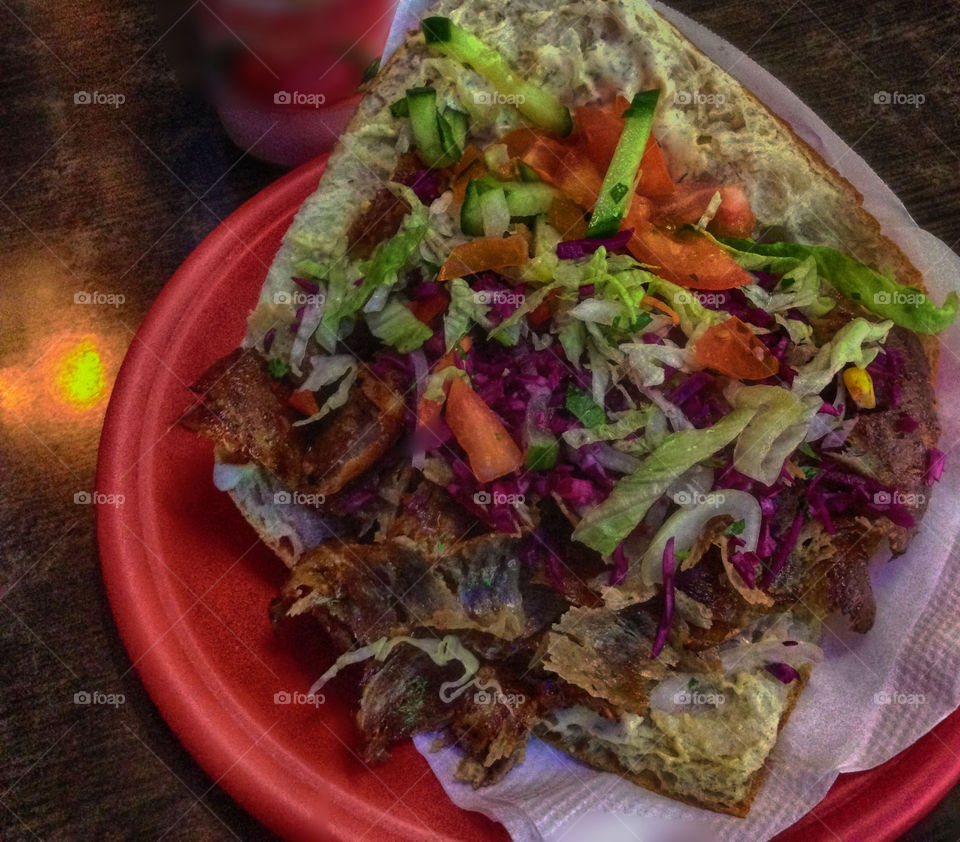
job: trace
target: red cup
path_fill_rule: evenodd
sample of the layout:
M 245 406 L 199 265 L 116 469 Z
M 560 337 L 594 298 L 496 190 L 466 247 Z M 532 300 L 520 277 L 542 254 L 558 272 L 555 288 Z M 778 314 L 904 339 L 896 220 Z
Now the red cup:
M 381 54 L 396 7 L 393 0 L 273 0 L 217 0 L 197 7 L 202 39 L 213 62 L 212 95 L 224 128 L 235 143 L 255 157 L 291 168 L 331 149 L 354 112 L 361 96 L 356 92 L 372 63 Z

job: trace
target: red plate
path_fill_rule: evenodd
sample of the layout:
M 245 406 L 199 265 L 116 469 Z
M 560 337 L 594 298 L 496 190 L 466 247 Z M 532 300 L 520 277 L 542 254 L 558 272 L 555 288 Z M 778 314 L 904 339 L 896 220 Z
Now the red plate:
M 284 577 L 283 566 L 262 546 L 227 497 L 211 485 L 212 445 L 172 425 L 193 399 L 186 388 L 212 361 L 237 347 L 267 270 L 299 205 L 315 189 L 325 158 L 295 170 L 236 211 L 199 246 L 162 291 L 135 338 L 118 377 L 106 418 L 99 457 L 97 488 L 101 493 L 125 495 L 123 505 L 98 508 L 98 532 L 104 576 L 118 627 L 148 691 L 175 733 L 214 779 L 263 822 L 288 839 L 505 839 L 504 829 L 479 814 L 460 810 L 448 800 L 429 768 L 410 743 L 397 747 L 387 764 L 368 769 L 357 756 L 358 743 L 348 698 L 331 693 L 321 707 L 275 703 L 276 694 L 303 691 L 332 659 L 314 640 L 277 638 L 270 626 L 267 607 Z M 842 776 L 819 807 L 778 840 L 892 840 L 927 813 L 960 776 L 960 716 L 954 715 L 898 757 L 870 772 Z

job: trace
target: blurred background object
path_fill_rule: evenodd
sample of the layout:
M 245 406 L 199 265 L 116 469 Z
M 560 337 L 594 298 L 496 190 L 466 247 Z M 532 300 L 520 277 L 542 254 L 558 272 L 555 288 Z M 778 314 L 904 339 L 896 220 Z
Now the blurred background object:
M 228 134 L 237 145 L 268 162 L 292 167 L 331 149 L 351 117 L 360 99 L 356 88 L 376 71 L 393 15 L 394 0 L 211 0 L 193 7 L 190 13 L 199 34 L 199 44 L 209 93 Z

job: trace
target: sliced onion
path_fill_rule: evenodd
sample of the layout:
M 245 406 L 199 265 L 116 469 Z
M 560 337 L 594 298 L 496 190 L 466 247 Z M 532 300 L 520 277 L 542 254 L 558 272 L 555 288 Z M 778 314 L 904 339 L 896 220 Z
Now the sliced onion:
M 589 298 L 582 301 L 569 311 L 569 315 L 581 321 L 599 323 L 610 327 L 616 318 L 622 314 L 624 309 L 622 304 L 616 301 L 593 298 Z
M 605 469 L 619 473 L 627 474 L 632 473 L 638 469 L 642 463 L 640 459 L 627 453 L 618 451 L 605 441 L 597 445 L 594 454 L 597 462 Z
M 321 322 L 325 308 L 325 299 L 318 294 L 303 310 L 290 353 L 289 360 L 291 368 L 295 374 L 300 374 L 300 366 L 306 351 L 309 340 Z
M 661 393 L 654 389 L 643 387 L 638 389 L 644 396 L 658 407 L 666 416 L 670 423 L 676 431 L 694 429 L 694 426 L 685 415 L 680 408 L 665 398 Z
M 757 669 L 772 663 L 784 663 L 794 668 L 817 663 L 823 659 L 823 653 L 820 647 L 810 641 L 784 641 L 778 638 L 766 638 L 756 642 L 739 642 L 721 651 L 721 666 L 724 673 L 730 674 Z
M 759 503 L 754 497 L 746 492 L 729 489 L 715 492 L 716 499 L 688 507 L 683 507 L 669 518 L 660 529 L 641 560 L 641 579 L 647 583 L 658 583 L 662 581 L 661 560 L 668 539 L 675 538 L 675 552 L 689 551 L 702 532 L 707 522 L 719 516 L 731 516 L 734 521 L 743 520 L 745 525 L 740 537 L 744 544 L 743 551 L 755 551 L 758 543 L 762 515 Z
M 608 238 L 590 239 L 564 241 L 557 244 L 556 252 L 559 259 L 577 259 L 593 254 L 602 246 L 610 253 L 626 246 L 633 234 L 633 229 L 626 229 Z

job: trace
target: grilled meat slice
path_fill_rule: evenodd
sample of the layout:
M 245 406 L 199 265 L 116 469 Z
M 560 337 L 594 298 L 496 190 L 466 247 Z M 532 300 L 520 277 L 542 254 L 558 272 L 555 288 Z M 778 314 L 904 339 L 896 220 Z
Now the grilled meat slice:
M 446 549 L 471 534 L 476 524 L 476 519 L 453 499 L 444 489 L 423 479 L 414 489 L 403 494 L 397 514 L 390 524 L 385 534 L 386 540 L 405 537 L 417 543 L 426 555 L 433 557 L 441 556 Z
M 311 611 L 329 629 L 334 626 L 357 642 L 366 643 L 384 636 L 404 635 L 419 627 L 441 630 L 477 630 L 509 641 L 529 636 L 557 617 L 561 606 L 557 600 L 550 604 L 543 589 L 529 583 L 529 574 L 517 560 L 517 540 L 501 535 L 486 535 L 452 545 L 438 558 L 429 558 L 416 542 L 403 538 L 370 545 L 350 545 L 340 542 L 328 542 L 305 555 L 280 593 L 280 611 L 292 616 Z
M 668 644 L 656 661 L 650 659 L 657 628 L 657 619 L 642 606 L 618 612 L 605 608 L 570 608 L 547 635 L 542 667 L 594 696 L 642 716 L 646 712 L 651 681 L 661 680 L 666 676 L 668 666 L 677 662 L 677 652 Z
M 364 759 L 370 763 L 387 759 L 389 745 L 414 734 L 449 729 L 448 742 L 454 742 L 465 754 L 455 776 L 478 787 L 497 783 L 515 765 L 523 760 L 526 746 L 533 728 L 540 721 L 540 708 L 531 689 L 501 666 L 484 665 L 459 692 L 444 691 L 444 682 L 456 682 L 462 675 L 462 667 L 458 662 L 439 667 L 425 653 L 411 646 L 401 645 L 393 650 L 383 663 L 368 664 L 357 721 L 365 742 Z
M 396 234 L 404 218 L 411 210 L 409 204 L 385 187 L 377 192 L 364 211 L 357 216 L 347 233 L 348 253 L 354 260 L 361 260 L 370 257 L 378 244 Z M 412 183 L 416 172 L 424 166 L 414 153 L 404 153 L 399 158 L 391 178 L 392 181 L 407 184 Z
M 401 373 L 393 369 L 380 376 L 373 374 L 367 367 L 361 367 L 357 384 L 352 388 L 347 403 L 331 415 L 330 419 L 319 429 L 306 449 L 302 459 L 303 482 L 317 494 L 331 496 L 337 493 L 351 480 L 363 474 L 385 456 L 398 439 L 402 431 L 405 407 L 403 393 L 405 383 Z
M 439 666 L 424 652 L 412 646 L 401 646 L 395 648 L 383 663 L 368 662 L 363 682 L 357 721 L 365 742 L 363 757 L 366 762 L 380 762 L 387 759 L 389 746 L 416 733 L 437 731 L 449 724 L 454 712 L 454 706 L 443 701 L 439 690 L 443 682 L 458 680 L 463 670 L 458 662 Z
M 879 481 L 894 488 L 907 499 L 916 503 L 911 510 L 916 522 L 924 515 L 929 490 L 925 484 L 928 451 L 936 445 L 942 431 L 937 415 L 932 371 L 920 337 L 906 329 L 893 327 L 884 348 L 902 354 L 904 362 L 903 376 L 900 380 L 901 397 L 899 406 L 862 411 L 847 440 L 847 448 L 855 453 L 865 454 Z M 887 531 L 893 553 L 903 553 L 917 527 L 906 529 L 889 523 Z M 908 434 L 901 431 L 900 423 L 907 414 L 919 423 L 917 429 Z
M 299 416 L 285 403 L 291 391 L 290 387 L 275 381 L 269 374 L 266 361 L 257 353 L 239 349 L 211 365 L 190 390 L 202 397 L 202 401 L 188 410 L 181 423 L 190 430 L 219 443 L 242 459 L 254 461 L 266 468 L 290 488 L 300 488 L 303 446 L 293 423 Z
M 869 575 L 869 562 L 888 535 L 889 523 L 885 520 L 868 521 L 864 518 L 844 518 L 834 520 L 835 534 L 829 534 L 818 521 L 807 523 L 802 529 L 796 546 L 768 591 L 776 600 L 775 610 L 782 611 L 801 604 L 822 617 L 837 610 L 847 618 L 853 630 L 862 633 L 869 631 L 874 621 L 876 606 Z
M 503 670 L 488 665 L 481 667 L 474 679 L 474 687 L 485 688 L 462 695 L 451 722 L 450 729 L 457 744 L 467 754 L 456 771 L 456 778 L 469 783 L 475 788 L 492 785 L 500 781 L 514 766 L 523 761 L 527 744 L 533 728 L 540 720 L 539 706 L 527 686 L 508 677 Z
M 214 363 L 191 388 L 203 400 L 188 411 L 181 422 L 189 429 L 218 443 L 239 458 L 256 462 L 276 476 L 290 490 L 331 497 L 381 460 L 402 434 L 405 410 L 403 373 L 392 369 L 379 377 L 363 365 L 346 405 L 315 424 L 295 428 L 292 423 L 302 417 L 286 403 L 293 389 L 271 377 L 265 360 L 257 352 L 238 350 Z

